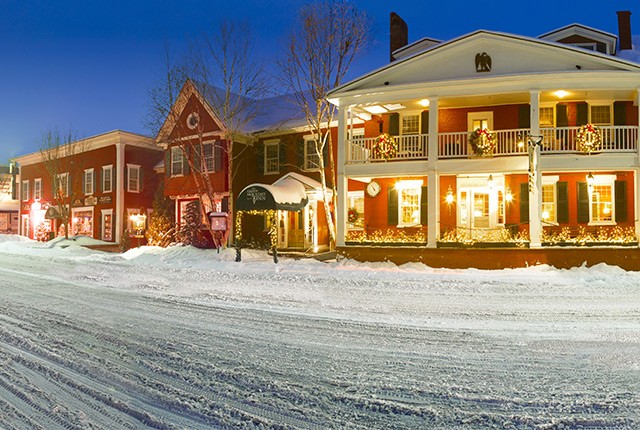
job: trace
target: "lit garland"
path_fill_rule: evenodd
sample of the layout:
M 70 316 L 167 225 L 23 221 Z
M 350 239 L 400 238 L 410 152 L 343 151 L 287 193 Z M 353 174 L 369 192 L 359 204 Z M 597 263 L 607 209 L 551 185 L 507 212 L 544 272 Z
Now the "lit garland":
M 619 225 L 612 228 L 604 227 L 600 227 L 596 232 L 588 232 L 585 227 L 580 226 L 576 235 L 572 236 L 571 231 L 568 227 L 564 227 L 560 232 L 552 232 L 547 229 L 543 229 L 541 237 L 542 242 L 550 244 L 570 244 L 584 246 L 588 243 L 609 244 L 629 244 L 638 242 L 634 227 L 621 228 Z
M 451 229 L 446 232 L 439 241 L 445 243 L 458 243 L 466 245 L 472 245 L 476 243 L 514 243 L 519 247 L 524 247 L 529 241 L 528 233 L 524 231 L 518 231 L 515 235 L 507 229 L 476 230 L 472 236 L 470 229 Z
M 492 154 L 495 147 L 495 135 L 485 128 L 482 129 L 478 128 L 469 134 L 468 142 L 472 149 L 475 155 L 480 156 L 487 156 Z
M 277 211 L 272 209 L 266 209 L 264 210 L 254 210 L 238 211 L 236 212 L 235 227 L 235 238 L 239 244 L 242 240 L 242 221 L 243 215 L 266 215 L 269 225 L 269 231 L 270 241 L 272 249 L 276 249 L 278 240 L 277 229 Z
M 377 230 L 369 234 L 363 231 L 348 231 L 346 240 L 350 242 L 363 243 L 426 243 L 427 239 L 425 232 L 423 230 L 419 230 L 413 233 L 409 233 L 404 230 L 396 230 L 388 229 L 385 231 Z
M 373 145 L 373 150 L 375 158 L 381 158 L 385 160 L 395 157 L 398 149 L 397 144 L 394 138 L 388 134 L 382 134 L 377 137 Z
M 599 128 L 591 124 L 585 124 L 579 128 L 577 133 L 576 138 L 578 145 L 578 149 L 584 153 L 589 154 L 600 150 L 602 143 L 602 134 Z

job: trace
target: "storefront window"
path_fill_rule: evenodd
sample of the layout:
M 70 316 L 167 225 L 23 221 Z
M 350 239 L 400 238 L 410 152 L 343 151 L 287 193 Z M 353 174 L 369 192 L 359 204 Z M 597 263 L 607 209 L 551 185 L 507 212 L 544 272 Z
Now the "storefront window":
M 81 208 L 82 209 L 74 209 L 72 212 L 72 229 L 73 235 L 80 235 L 84 236 L 93 237 L 93 210 Z

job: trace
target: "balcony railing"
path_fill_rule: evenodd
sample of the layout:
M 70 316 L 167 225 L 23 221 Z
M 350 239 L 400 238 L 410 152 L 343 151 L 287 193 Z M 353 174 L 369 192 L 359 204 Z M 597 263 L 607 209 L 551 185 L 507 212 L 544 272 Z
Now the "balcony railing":
M 427 159 L 428 153 L 428 134 L 416 135 L 395 136 L 397 151 L 391 156 L 385 157 L 376 150 L 376 143 L 378 138 L 365 138 L 359 137 L 347 141 L 348 147 L 347 162 L 352 163 L 360 163 L 382 161 L 394 161 Z M 599 153 L 612 153 L 633 152 L 637 150 L 638 132 L 638 126 L 599 126 L 602 136 L 602 144 Z M 580 127 L 541 128 L 540 133 L 543 137 L 541 152 L 545 154 L 565 154 L 581 152 L 576 137 Z M 438 159 L 467 158 L 476 156 L 468 143 L 469 137 L 469 132 L 438 133 Z M 496 140 L 496 144 L 492 156 L 505 156 L 522 155 L 527 153 L 526 139 L 522 137 L 530 134 L 530 129 L 493 130 Z

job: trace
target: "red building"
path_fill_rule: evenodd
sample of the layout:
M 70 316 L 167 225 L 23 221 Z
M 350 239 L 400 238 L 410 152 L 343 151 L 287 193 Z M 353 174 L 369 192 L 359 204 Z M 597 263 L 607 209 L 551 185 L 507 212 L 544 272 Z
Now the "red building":
M 158 180 L 153 168 L 162 157 L 162 152 L 149 137 L 117 130 L 59 146 L 57 155 L 53 155 L 54 149 L 44 153 L 37 152 L 12 159 L 20 165 L 19 191 L 20 213 L 20 234 L 32 238 L 42 234 L 47 236 L 64 234 L 61 212 L 70 211 L 70 236 L 82 235 L 105 241 L 118 243 L 125 231 L 140 244 L 144 236 L 147 216 L 152 206 L 153 196 Z

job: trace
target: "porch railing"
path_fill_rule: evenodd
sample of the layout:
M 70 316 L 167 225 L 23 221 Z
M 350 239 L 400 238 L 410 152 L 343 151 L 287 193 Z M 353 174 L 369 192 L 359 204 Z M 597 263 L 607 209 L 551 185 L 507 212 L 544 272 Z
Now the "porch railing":
M 415 135 L 395 136 L 396 148 L 395 154 L 386 157 L 376 149 L 377 138 L 369 138 L 357 137 L 347 141 L 348 146 L 347 161 L 351 163 L 361 163 L 383 161 L 397 161 L 426 159 L 428 155 L 428 134 Z M 541 152 L 547 154 L 577 153 L 581 151 L 576 137 L 580 127 L 541 128 L 540 132 L 543 137 Z M 602 136 L 602 144 L 599 152 L 632 152 L 637 150 L 638 126 L 599 126 Z M 527 153 L 527 143 L 523 136 L 530 134 L 530 129 L 493 130 L 497 142 L 491 156 L 504 156 L 521 155 Z M 468 142 L 469 132 L 438 133 L 438 158 L 444 159 L 476 157 Z

